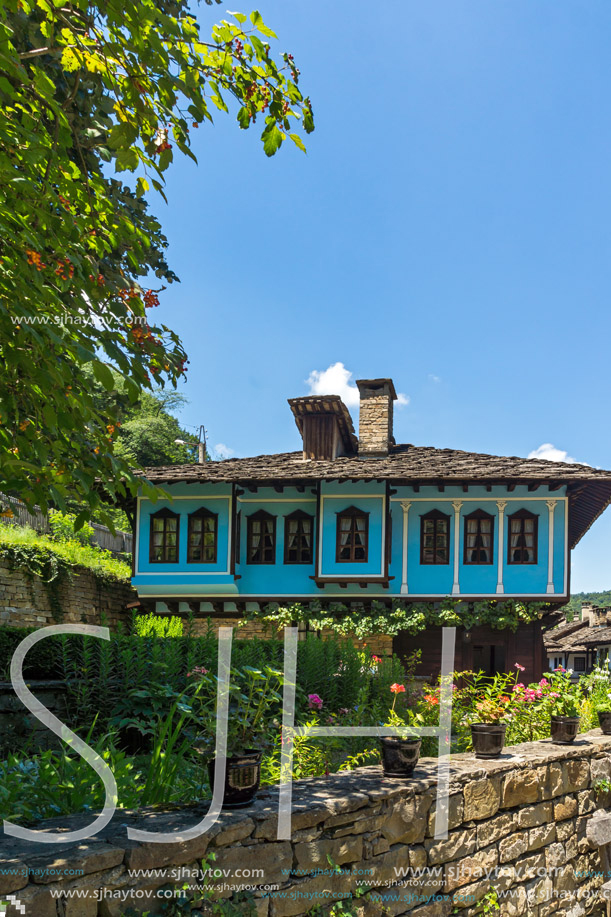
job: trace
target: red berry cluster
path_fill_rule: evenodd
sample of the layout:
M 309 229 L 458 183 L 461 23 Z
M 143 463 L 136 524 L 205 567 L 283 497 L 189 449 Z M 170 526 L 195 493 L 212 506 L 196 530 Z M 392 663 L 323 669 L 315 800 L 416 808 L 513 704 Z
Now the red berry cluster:
M 104 276 L 100 273 L 96 277 L 92 274 L 89 275 L 89 279 L 94 282 L 99 286 L 104 286 L 105 282 L 105 280 Z
M 235 42 L 235 52 L 234 52 L 237 57 L 241 57 L 243 50 L 243 45 L 239 39 L 236 39 Z
M 29 265 L 34 265 L 38 271 L 46 267 L 46 264 L 42 262 L 40 253 L 30 249 L 26 249 L 27 261 Z
M 150 308 L 159 306 L 159 297 L 154 291 L 149 289 L 144 293 L 143 298 L 144 304 L 146 308 Z
M 55 270 L 55 274 L 62 280 L 72 279 L 74 272 L 74 267 L 67 258 L 58 260 L 56 269 Z
M 135 299 L 139 298 L 139 294 L 135 287 L 132 287 L 128 290 L 124 288 L 119 290 L 117 294 L 121 300 L 125 302 L 131 299 Z

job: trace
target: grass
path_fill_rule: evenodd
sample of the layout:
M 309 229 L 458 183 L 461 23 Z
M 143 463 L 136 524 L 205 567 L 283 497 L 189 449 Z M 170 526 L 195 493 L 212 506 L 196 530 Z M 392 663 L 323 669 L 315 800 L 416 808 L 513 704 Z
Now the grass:
M 111 552 L 96 546 L 84 545 L 76 541 L 54 541 L 48 535 L 40 534 L 28 527 L 8 525 L 0 525 L 0 554 L 9 550 L 22 548 L 32 551 L 39 550 L 43 553 L 51 553 L 71 565 L 79 565 L 89 570 L 95 575 L 127 583 L 131 576 L 131 570 L 128 564 L 114 557 Z

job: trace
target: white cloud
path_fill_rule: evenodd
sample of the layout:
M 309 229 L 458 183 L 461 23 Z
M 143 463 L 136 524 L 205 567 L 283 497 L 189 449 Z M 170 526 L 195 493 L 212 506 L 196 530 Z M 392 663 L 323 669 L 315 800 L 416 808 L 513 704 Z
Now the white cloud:
M 331 365 L 325 370 L 313 370 L 306 381 L 312 395 L 327 395 L 332 394 L 339 395 L 348 408 L 359 407 L 359 394 L 357 386 L 352 381 L 353 373 L 346 368 L 341 361 Z M 399 392 L 395 405 L 401 407 L 409 404 L 409 396 Z
M 529 459 L 541 459 L 555 462 L 574 463 L 578 463 L 578 460 L 569 455 L 566 451 L 559 449 L 550 443 L 544 443 L 536 449 L 530 452 L 528 456 Z M 580 464 L 588 464 L 583 462 Z
M 429 381 L 434 382 L 432 383 L 438 384 L 442 382 L 441 377 L 431 373 L 429 373 L 428 376 Z
M 215 458 L 218 460 L 226 459 L 231 457 L 235 454 L 235 450 L 223 443 L 217 443 L 213 448 Z

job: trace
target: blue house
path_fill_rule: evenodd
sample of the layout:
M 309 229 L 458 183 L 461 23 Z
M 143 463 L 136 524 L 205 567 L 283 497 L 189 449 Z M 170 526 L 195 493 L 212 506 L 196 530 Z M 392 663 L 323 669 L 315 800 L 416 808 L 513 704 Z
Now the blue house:
M 580 465 L 490 455 L 396 443 L 393 436 L 393 402 L 397 396 L 391 379 L 357 381 L 360 394 L 359 438 L 355 434 L 350 414 L 338 396 L 308 396 L 288 400 L 304 446 L 297 452 L 147 469 L 146 478 L 164 487 L 172 498 L 154 503 L 142 496 L 137 500 L 133 582 L 143 603 L 159 611 L 188 612 L 220 618 L 271 602 L 357 602 L 401 600 L 435 602 L 451 596 L 466 603 L 482 600 L 544 602 L 552 609 L 568 601 L 570 586 L 570 551 L 611 501 L 611 472 Z M 496 631 L 462 635 L 462 664 L 493 670 L 521 661 L 533 675 L 547 667 L 538 623 L 515 637 Z M 416 645 L 400 634 L 394 648 L 402 653 Z

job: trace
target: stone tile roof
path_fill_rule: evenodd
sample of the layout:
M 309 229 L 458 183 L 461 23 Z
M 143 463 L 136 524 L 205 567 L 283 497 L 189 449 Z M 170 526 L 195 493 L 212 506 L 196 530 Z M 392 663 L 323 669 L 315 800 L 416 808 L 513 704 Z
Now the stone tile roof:
M 589 648 L 611 643 L 611 626 L 592 626 L 586 621 L 574 621 L 549 630 L 544 633 L 544 643 L 548 652 L 584 652 Z
M 344 456 L 331 460 L 304 460 L 301 451 L 193 464 L 166 466 L 145 469 L 143 475 L 154 484 L 189 483 L 233 483 L 247 485 L 314 483 L 320 480 L 385 480 L 398 483 L 541 483 L 568 484 L 571 490 L 570 524 L 569 537 L 572 548 L 611 501 L 611 471 L 596 469 L 586 465 L 551 462 L 545 460 L 498 456 L 407 444 L 393 446 L 388 456 L 381 458 L 360 458 L 356 456 Z
M 146 477 L 155 482 L 187 481 L 234 482 L 315 481 L 323 479 L 387 479 L 410 482 L 467 481 L 548 481 L 563 482 L 600 480 L 611 484 L 611 471 L 596 469 L 589 466 L 515 457 L 507 457 L 406 444 L 394 446 L 386 458 L 360 458 L 356 456 L 344 456 L 331 460 L 304 460 L 301 451 L 209 462 L 202 465 L 195 464 L 164 466 L 146 469 Z
M 578 645 L 578 641 L 582 641 L 586 631 L 590 629 L 587 621 L 579 620 L 564 624 L 549 630 L 544 633 L 544 643 L 548 652 L 552 652 L 556 651 L 561 652 L 585 651 L 585 647 Z

